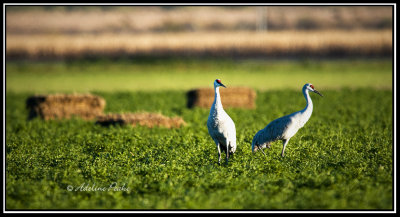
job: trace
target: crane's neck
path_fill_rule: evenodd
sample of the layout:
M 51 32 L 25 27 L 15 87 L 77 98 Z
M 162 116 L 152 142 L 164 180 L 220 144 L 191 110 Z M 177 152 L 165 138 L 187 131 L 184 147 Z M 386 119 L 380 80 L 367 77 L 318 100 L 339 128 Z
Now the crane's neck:
M 223 108 L 221 100 L 219 91 L 219 87 L 214 87 L 215 92 L 215 96 L 211 111 L 217 112 L 223 110 Z
M 301 112 L 303 117 L 303 121 L 308 121 L 308 120 L 311 116 L 313 109 L 313 104 L 310 96 L 309 95 L 309 90 L 307 89 L 303 89 L 303 94 L 306 100 L 307 105 L 306 106 Z

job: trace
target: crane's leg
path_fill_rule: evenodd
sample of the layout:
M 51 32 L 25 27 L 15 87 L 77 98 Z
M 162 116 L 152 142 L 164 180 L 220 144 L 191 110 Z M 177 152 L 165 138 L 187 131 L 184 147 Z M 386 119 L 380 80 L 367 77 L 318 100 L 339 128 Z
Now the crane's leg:
M 284 157 L 284 154 L 285 148 L 288 143 L 290 139 L 285 139 L 287 140 L 282 140 L 283 142 L 283 147 L 282 151 L 281 156 Z
M 218 153 L 218 164 L 220 164 L 221 157 L 221 153 L 220 146 L 219 142 L 216 142 Z
M 261 147 L 258 143 L 257 145 L 259 150 L 260 149 L 264 155 L 265 157 L 266 155 L 263 150 L 262 147 L 262 145 Z
M 226 164 L 228 164 L 229 156 L 229 145 L 230 145 L 228 141 L 226 141 Z

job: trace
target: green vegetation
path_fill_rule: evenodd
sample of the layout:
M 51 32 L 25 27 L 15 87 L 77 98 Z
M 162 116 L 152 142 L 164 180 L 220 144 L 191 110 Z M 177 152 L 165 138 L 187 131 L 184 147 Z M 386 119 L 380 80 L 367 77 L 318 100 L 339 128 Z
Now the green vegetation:
M 260 153 L 252 154 L 250 148 L 253 135 L 270 121 L 277 117 L 304 108 L 305 102 L 300 90 L 258 92 L 256 110 L 226 109 L 236 124 L 238 144 L 237 152 L 228 165 L 217 165 L 217 149 L 208 134 L 206 124 L 208 109 L 187 109 L 184 91 L 143 92 L 96 92 L 107 100 L 106 112 L 158 111 L 170 116 L 181 115 L 189 125 L 183 128 L 170 130 L 164 128 L 128 127 L 103 127 L 79 119 L 58 121 L 26 120 L 27 112 L 23 103 L 28 94 L 8 93 L 6 101 L 6 178 L 6 209 L 286 209 L 392 209 L 393 198 L 392 135 L 392 90 L 346 89 L 324 91 L 324 99 L 313 94 L 314 112 L 309 122 L 292 139 L 287 148 L 285 158 L 280 157 L 281 142 L 274 143 L 271 149 L 266 150 L 266 158 Z M 114 182 L 121 187 L 125 184 L 129 191 L 108 191 L 108 186 Z M 106 187 L 107 191 L 85 191 L 78 187 L 82 186 Z M 67 191 L 69 185 L 73 191 Z
M 288 61 L 222 60 L 135 59 L 114 61 L 81 61 L 49 63 L 7 62 L 6 99 L 6 142 L 5 146 L 6 166 L 6 209 L 235 209 L 258 210 L 338 209 L 393 210 L 393 102 L 391 60 Z M 181 116 L 188 125 L 179 129 L 154 128 L 121 126 L 103 127 L 80 119 L 44 121 L 40 119 L 27 120 L 28 114 L 25 105 L 26 98 L 35 93 L 68 92 L 81 92 L 88 91 L 106 98 L 106 113 L 133 112 L 145 111 L 161 113 L 168 116 Z M 250 86 L 257 90 L 256 109 L 251 110 L 232 108 L 225 109 L 236 124 L 238 149 L 228 165 L 217 163 L 217 150 L 207 131 L 206 123 L 209 110 L 198 108 L 190 109 L 186 107 L 186 90 L 199 86 L 210 86 L 217 76 L 228 86 Z M 265 149 L 266 157 L 259 153 L 251 154 L 251 141 L 255 133 L 275 118 L 304 108 L 305 101 L 300 88 L 307 82 L 312 83 L 325 97 L 310 93 L 314 103 L 314 112 L 308 123 L 291 140 L 286 149 L 284 158 L 280 157 L 281 142 L 273 143 L 271 149 Z M 115 182 L 120 189 L 108 188 Z
M 108 60 L 60 62 L 13 62 L 7 63 L 7 91 L 18 92 L 32 92 L 37 93 L 60 92 L 118 91 L 131 91 L 180 90 L 207 86 L 211 87 L 213 80 L 218 77 L 228 86 L 246 86 L 261 90 L 293 89 L 298 90 L 306 83 L 313 83 L 319 90 L 330 89 L 336 89 L 344 87 L 353 88 L 365 87 L 392 89 L 392 60 L 344 60 L 330 61 L 326 60 L 314 61 L 305 60 L 301 61 L 275 60 L 266 61 L 246 60 L 212 60 L 208 59 L 198 60 L 182 58 L 178 59 L 171 58 L 167 59 L 155 59 L 137 58 L 139 59 L 114 61 Z

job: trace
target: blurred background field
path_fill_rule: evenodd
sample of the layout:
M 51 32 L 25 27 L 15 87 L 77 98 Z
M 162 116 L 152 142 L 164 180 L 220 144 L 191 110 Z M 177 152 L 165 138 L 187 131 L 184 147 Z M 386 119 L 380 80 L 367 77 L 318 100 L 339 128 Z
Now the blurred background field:
M 390 57 L 392 53 L 392 7 L 372 6 L 350 7 L 341 6 L 309 7 L 280 7 L 276 6 L 262 7 L 179 7 L 170 6 L 160 7 L 93 7 L 88 6 L 40 7 L 15 7 L 9 6 L 6 13 L 7 55 L 9 59 L 27 58 L 38 59 L 77 58 L 103 56 L 113 57 L 145 55 L 156 56 L 195 56 L 240 57 L 332 57 L 355 56 Z
M 133 33 L 156 32 L 188 32 L 211 31 L 251 31 L 264 29 L 273 30 L 283 30 L 342 29 L 346 30 L 361 29 L 392 29 L 392 6 L 343 6 L 263 6 L 211 6 L 159 6 L 155 7 L 145 6 L 25 6 L 8 6 L 7 18 L 8 32 L 13 33 L 28 33 L 32 34 L 49 33 L 60 33 L 65 34 L 88 33 L 96 34 L 105 33 L 119 33 L 124 32 Z
M 210 85 L 209 81 L 219 77 L 227 82 L 227 85 L 245 85 L 261 90 L 289 88 L 298 88 L 307 82 L 313 82 L 321 88 L 359 87 L 392 88 L 391 64 L 392 48 L 392 7 L 388 6 L 274 6 L 262 7 L 240 6 L 197 7 L 181 6 L 161 6 L 155 7 L 131 6 L 8 6 L 6 16 L 7 91 L 29 91 L 38 92 L 53 91 L 132 90 L 187 89 Z
M 291 210 L 311 209 L 372 210 L 389 210 L 393 209 L 393 68 L 393 7 L 385 5 L 377 6 L 108 6 L 22 6 L 8 5 L 6 9 L 5 35 L 6 51 L 5 73 L 6 83 L 6 208 L 11 209 L 224 209 Z M 80 119 L 43 121 L 39 119 L 28 121 L 25 101 L 30 95 L 52 93 L 93 93 L 106 99 L 105 112 L 117 113 L 144 112 L 157 112 L 171 117 L 180 115 L 188 125 L 181 129 L 173 129 L 119 126 L 106 128 Z M 186 91 L 196 88 L 211 87 L 215 78 L 220 78 L 227 88 L 240 86 L 253 88 L 257 94 L 255 109 L 226 108 L 237 126 L 238 153 L 228 166 L 217 166 L 216 161 L 217 153 L 205 126 L 209 109 L 187 107 Z M 300 88 L 306 83 L 312 83 L 325 97 L 311 96 L 314 102 L 314 113 L 307 125 L 291 141 L 284 159 L 279 157 L 280 144 L 274 144 L 265 157 L 252 155 L 250 148 L 252 136 L 269 122 L 278 117 L 304 108 L 305 103 Z M 126 182 L 132 192 L 67 192 L 67 186 L 85 183 L 108 184 L 112 181 Z

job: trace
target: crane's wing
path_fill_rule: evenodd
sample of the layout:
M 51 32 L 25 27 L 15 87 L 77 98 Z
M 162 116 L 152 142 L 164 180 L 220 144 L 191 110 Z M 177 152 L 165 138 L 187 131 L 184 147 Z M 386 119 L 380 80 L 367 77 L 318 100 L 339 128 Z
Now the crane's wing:
M 253 146 L 256 142 L 257 145 L 261 145 L 266 143 L 270 143 L 280 139 L 283 139 L 286 132 L 289 128 L 293 122 L 291 116 L 285 116 L 280 118 L 276 119 L 268 124 L 265 128 L 259 131 L 258 131 L 253 140 Z
M 207 125 L 210 136 L 217 142 L 220 143 L 222 150 L 226 150 L 226 145 L 227 139 L 230 147 L 230 152 L 234 152 L 236 149 L 236 132 L 235 125 L 232 119 L 225 113 L 225 114 L 218 118 L 212 117 L 210 116 L 207 122 Z
M 226 121 L 225 125 L 226 123 L 227 135 L 226 133 L 229 143 L 229 152 L 234 153 L 236 149 L 236 130 L 235 125 L 232 119 L 227 115 Z

